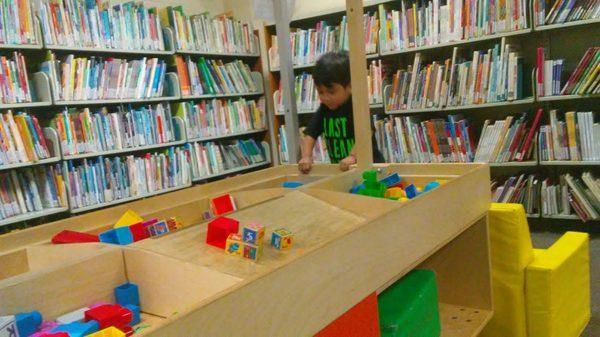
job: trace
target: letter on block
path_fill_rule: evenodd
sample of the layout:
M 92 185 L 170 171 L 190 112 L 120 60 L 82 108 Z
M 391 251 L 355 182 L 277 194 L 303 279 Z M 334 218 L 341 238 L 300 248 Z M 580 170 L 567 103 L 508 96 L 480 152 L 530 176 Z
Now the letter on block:
M 265 231 L 264 226 L 257 224 L 250 224 L 245 226 L 244 225 L 242 238 L 245 243 L 249 243 L 253 245 L 261 245 L 264 237 Z
M 280 228 L 273 231 L 271 238 L 271 245 L 277 249 L 282 250 L 280 249 L 285 249 L 292 246 L 293 235 L 292 232 L 288 231 L 289 230 L 282 228 Z

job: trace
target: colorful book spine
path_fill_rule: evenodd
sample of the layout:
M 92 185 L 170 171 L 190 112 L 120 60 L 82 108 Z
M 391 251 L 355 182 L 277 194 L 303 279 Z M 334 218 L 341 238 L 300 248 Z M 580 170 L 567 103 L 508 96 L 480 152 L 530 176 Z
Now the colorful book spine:
M 553 181 L 549 179 L 545 179 L 541 185 L 541 194 L 542 214 L 545 216 L 564 216 L 575 215 L 585 222 L 591 220 L 596 220 L 600 219 L 600 180 L 594 177 L 591 172 L 584 172 L 580 177 L 572 175 L 568 173 L 560 176 L 558 181 Z
M 560 92 L 561 95 L 577 95 L 600 94 L 600 47 L 592 47 L 588 49 L 579 63 L 572 73 Z
M 558 119 L 556 110 L 550 110 L 550 124 L 541 126 L 539 136 L 539 147 L 540 159 L 543 161 L 600 161 L 600 122 L 594 121 L 596 117 L 594 112 L 565 112 L 564 122 Z
M 315 141 L 312 153 L 313 162 L 319 164 L 329 164 L 330 160 L 327 149 L 325 141 L 323 137 L 319 136 Z M 278 138 L 279 136 L 279 142 L 278 144 L 281 162 L 284 163 L 289 164 L 290 159 L 289 154 L 289 149 L 287 145 L 287 136 L 285 128 L 285 125 L 281 125 L 279 129 Z M 303 146 L 302 138 L 305 136 L 304 131 L 305 127 L 300 127 L 300 136 L 301 138 L 299 143 L 302 148 Z
M 369 99 L 369 104 L 379 104 L 383 103 L 383 67 L 381 59 L 376 61 L 372 61 L 369 66 L 367 75 Z
M 186 145 L 191 154 L 191 169 L 193 180 L 207 179 L 220 174 L 226 174 L 233 170 L 238 170 L 254 164 L 266 163 L 266 158 L 264 154 L 264 149 L 252 139 L 240 140 L 225 142 L 211 142 L 201 143 L 203 142 L 189 143 Z
M 509 177 L 502 180 L 493 180 L 491 184 L 492 194 L 492 201 L 498 203 L 518 203 L 523 205 L 527 214 L 531 215 L 535 215 L 539 214 L 540 184 L 535 174 L 523 175 Z
M 36 117 L 24 112 L 19 112 L 15 114 L 9 109 L 7 112 L 0 114 L 0 166 L 13 164 L 34 162 L 52 157 L 48 144 L 40 126 L 38 119 Z
M 296 105 L 299 113 L 310 113 L 316 111 L 320 104 L 316 86 L 315 86 L 312 74 L 307 72 L 303 72 L 295 77 L 295 91 Z M 283 97 L 282 93 L 283 93 L 282 83 L 280 82 L 279 90 L 276 91 L 274 95 L 274 99 L 276 111 L 281 114 L 284 112 Z
M 557 24 L 582 20 L 588 20 L 600 18 L 600 1 L 596 0 L 553 0 L 548 3 L 544 0 L 534 0 L 533 2 L 535 19 L 537 26 Z
M 0 56 L 0 103 L 5 104 L 23 103 L 32 101 L 32 95 L 30 87 L 28 74 L 24 56 L 18 52 L 12 52 L 12 58 L 8 58 L 5 56 Z
M 36 32 L 37 24 L 34 18 L 33 2 L 29 0 L 22 0 L 18 1 L 3 1 L 0 5 L 0 44 L 7 44 L 26 45 L 39 44 Z

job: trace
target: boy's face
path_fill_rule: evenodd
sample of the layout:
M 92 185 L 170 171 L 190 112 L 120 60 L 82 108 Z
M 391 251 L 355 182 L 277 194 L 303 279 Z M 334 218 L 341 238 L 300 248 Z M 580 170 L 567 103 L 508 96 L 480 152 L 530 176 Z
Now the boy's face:
M 320 101 L 327 106 L 331 111 L 336 109 L 346 102 L 351 95 L 351 85 L 349 84 L 345 86 L 333 82 L 331 86 L 322 85 L 318 85 L 317 89 Z

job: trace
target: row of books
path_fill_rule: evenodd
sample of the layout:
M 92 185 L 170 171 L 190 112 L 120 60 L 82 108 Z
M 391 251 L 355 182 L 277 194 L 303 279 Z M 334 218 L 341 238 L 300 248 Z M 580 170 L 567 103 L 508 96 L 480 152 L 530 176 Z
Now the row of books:
M 432 46 L 453 41 L 458 41 L 527 28 L 528 4 L 527 0 L 503 1 L 475 0 L 449 0 L 409 1 L 401 0 L 399 10 L 386 10 L 383 4 L 379 6 L 379 16 L 381 20 L 380 39 L 382 52 L 396 51 L 425 46 Z
M 534 12 L 534 20 L 538 26 L 571 22 L 581 20 L 595 19 L 600 17 L 600 1 L 596 0 L 556 0 L 547 3 L 547 0 L 533 0 Z
M 60 163 L 55 165 L 43 166 L 13 170 L 6 172 L 0 172 L 0 220 L 26 214 L 32 212 L 40 212 L 46 210 L 67 207 L 67 200 L 66 196 L 63 172 Z
M 191 168 L 192 176 L 194 180 L 209 178 L 215 175 L 227 173 L 229 171 L 260 163 L 266 163 L 266 159 L 263 148 L 252 139 L 247 140 L 238 140 L 227 142 L 211 142 L 203 143 L 199 142 L 186 144 L 186 147 L 189 151 L 191 155 Z
M 565 84 L 561 92 L 562 95 L 571 95 L 600 94 L 600 47 L 596 46 L 588 49 L 579 63 Z
M 36 24 L 34 20 L 34 16 L 32 4 L 29 0 L 23 0 L 19 1 L 2 1 L 0 4 L 0 44 L 35 44 L 39 43 L 36 36 Z
M 37 118 L 24 112 L 17 112 L 15 115 L 10 109 L 7 112 L 0 114 L 0 166 L 21 163 L 33 162 L 51 157 L 51 153 Z
M 330 163 L 330 160 L 325 142 L 322 136 L 319 136 L 315 141 L 312 153 L 313 163 Z M 280 125 L 278 133 L 279 140 L 278 144 L 278 148 L 280 156 L 281 163 L 290 163 L 290 158 L 289 149 L 287 141 L 287 133 L 284 125 Z M 300 140 L 299 144 L 302 152 L 304 144 L 302 140 L 305 136 L 304 131 L 305 127 L 301 127 L 299 131 L 300 131 Z
M 299 112 L 312 112 L 316 111 L 320 104 L 316 86 L 315 86 L 312 74 L 307 72 L 303 72 L 295 76 L 295 91 L 296 105 Z M 280 80 L 278 91 L 274 95 L 275 106 L 278 113 L 284 113 L 283 96 L 283 88 Z
M 413 64 L 406 69 L 400 69 L 393 76 L 391 91 L 389 100 L 386 104 L 389 111 L 425 108 L 442 108 L 446 106 L 457 106 L 516 100 L 523 98 L 523 84 L 524 79 L 523 60 L 514 50 L 511 45 L 505 44 L 503 39 L 501 45 L 496 44 L 494 48 L 486 51 L 475 51 L 471 60 L 463 61 L 457 58 L 457 48 L 455 47 L 452 56 L 444 61 L 424 64 L 420 53 L 416 53 Z
M 600 161 L 600 123 L 594 123 L 594 112 L 575 112 L 571 111 L 565 113 L 564 121 L 559 121 L 557 117 L 557 110 L 550 110 L 550 124 L 541 126 L 539 137 L 540 159 L 544 161 Z
M 55 101 L 64 100 L 73 100 L 77 101 L 88 100 L 133 98 L 137 99 L 163 96 L 165 77 L 167 65 L 164 61 L 157 58 L 144 58 L 133 60 L 97 57 L 75 57 L 72 53 L 61 60 L 57 59 L 55 54 L 51 54 L 49 60 L 42 63 L 40 70 L 46 73 L 49 77 L 53 94 Z
M 210 53 L 251 54 L 258 52 L 258 48 L 255 44 L 253 29 L 251 24 L 238 21 L 229 16 L 221 15 L 211 18 L 208 13 L 188 16 L 184 12 L 182 6 L 170 7 L 161 10 L 163 13 L 163 23 L 173 28 L 175 36 L 176 50 L 196 51 Z
M 545 60 L 545 48 L 539 47 L 537 50 L 537 62 L 536 91 L 538 97 L 547 96 L 560 95 L 562 82 L 561 80 L 564 60 L 563 59 L 551 60 Z
M 32 95 L 30 88 L 26 64 L 23 54 L 16 52 L 12 52 L 12 58 L 8 58 L 5 56 L 0 56 L 0 103 L 5 104 L 32 102 Z
M 168 143 L 176 140 L 174 127 L 170 109 L 168 105 L 158 104 L 153 106 L 135 108 L 130 107 L 126 108 L 121 106 L 111 112 L 105 107 L 92 110 L 88 108 L 79 109 L 73 108 L 66 108 L 53 119 L 51 124 L 57 131 L 63 154 L 65 156 L 115 150 L 132 149 L 145 146 Z
M 575 214 L 583 221 L 595 220 L 600 219 L 600 179 L 596 178 L 589 172 L 584 172 L 580 178 L 567 173 L 568 174 L 561 175 L 558 182 L 546 178 L 541 184 L 541 201 L 542 215 L 546 216 L 561 215 L 570 215 Z
M 369 100 L 369 104 L 378 104 L 383 103 L 383 66 L 381 60 L 373 60 L 370 64 L 368 70 L 367 77 Z
M 253 80 L 249 66 L 240 60 L 224 63 L 220 60 L 208 60 L 202 57 L 198 58 L 198 62 L 194 62 L 190 56 L 184 56 L 178 55 L 175 56 L 177 71 L 179 76 L 181 91 L 183 96 L 195 95 L 208 95 L 257 92 L 257 85 Z
M 540 196 L 539 181 L 535 174 L 522 174 L 518 176 L 512 176 L 502 180 L 494 180 L 491 182 L 492 202 L 501 203 L 519 203 L 523 205 L 527 214 L 534 215 L 539 214 L 539 204 Z
M 263 97 L 257 101 L 241 99 L 235 100 L 219 100 L 217 99 L 202 101 L 198 103 L 188 102 L 180 103 L 176 113 L 185 121 L 188 139 L 193 139 L 222 136 L 248 131 L 263 129 L 267 127 L 267 122 L 265 112 L 265 103 Z
M 68 187 L 71 208 L 73 209 L 104 204 L 123 199 L 134 197 L 141 197 L 164 190 L 189 185 L 191 181 L 188 151 L 181 147 L 172 147 L 161 153 L 149 153 L 139 156 L 129 155 L 125 157 L 121 157 L 84 159 L 80 161 L 67 161 L 68 169 Z
M 374 54 L 378 52 L 379 30 L 380 29 L 379 24 L 380 22 L 376 13 L 366 12 L 368 13 L 363 14 L 363 23 L 365 31 L 365 54 Z M 339 41 L 338 46 L 338 50 L 349 50 L 348 25 L 347 17 L 344 15 L 340 24 L 340 30 L 344 34 L 340 34 L 341 41 Z
M 45 43 L 49 45 L 72 47 L 159 51 L 165 50 L 163 32 L 157 8 L 146 8 L 142 2 L 135 2 L 131 1 L 112 5 L 108 2 L 79 0 L 40 0 L 38 11 Z

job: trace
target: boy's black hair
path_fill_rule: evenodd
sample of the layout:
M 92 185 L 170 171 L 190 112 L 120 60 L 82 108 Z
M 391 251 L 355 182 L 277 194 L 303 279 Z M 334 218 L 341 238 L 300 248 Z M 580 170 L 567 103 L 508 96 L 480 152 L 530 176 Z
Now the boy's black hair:
M 329 52 L 324 54 L 317 60 L 313 77 L 315 85 L 325 85 L 326 87 L 330 87 L 334 84 L 338 84 L 344 86 L 350 84 L 350 74 L 349 55 L 347 51 L 338 51 L 334 52 Z

